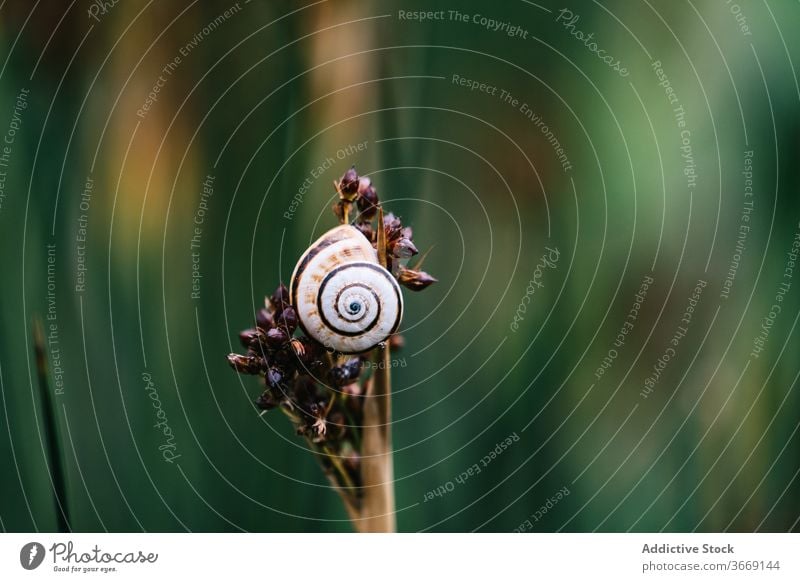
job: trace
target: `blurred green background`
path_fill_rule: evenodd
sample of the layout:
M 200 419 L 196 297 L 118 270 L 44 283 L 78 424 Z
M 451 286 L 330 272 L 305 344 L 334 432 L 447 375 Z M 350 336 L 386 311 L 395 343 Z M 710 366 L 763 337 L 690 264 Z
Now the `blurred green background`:
M 256 412 L 257 381 L 234 374 L 224 359 L 264 298 L 291 270 L 308 243 L 334 224 L 332 182 L 351 164 L 372 178 L 386 207 L 412 225 L 419 249 L 433 247 L 425 267 L 441 281 L 420 295 L 406 294 L 404 366 L 394 370 L 395 468 L 400 531 L 797 531 L 800 512 L 797 318 L 800 288 L 790 254 L 800 226 L 797 177 L 800 43 L 795 33 L 800 7 L 795 2 L 549 2 L 198 2 L 38 3 L 0 2 L 0 133 L 4 134 L 0 215 L 3 297 L 0 303 L 0 526 L 9 532 L 60 528 L 51 472 L 54 460 L 63 467 L 64 507 L 74 531 L 350 531 L 341 503 L 283 416 Z M 689 325 L 646 399 L 641 393 L 681 324 L 698 280 L 707 282 Z M 31 324 L 38 315 L 45 325 L 50 404 L 39 389 Z M 646 276 L 654 279 L 623 345 L 614 345 Z M 480 461 L 510 434 L 519 439 L 486 464 Z M 536 269 L 547 248 L 558 250 L 558 262 Z M 595 51 L 621 61 L 627 76 L 607 65 Z M 155 424 L 162 420 L 173 433 L 170 447 Z M 436 11 L 426 22 L 414 18 L 418 10 Z M 476 463 L 482 472 L 456 480 Z M 307 177 L 312 185 L 291 205 Z M 613 364 L 597 373 L 613 348 Z

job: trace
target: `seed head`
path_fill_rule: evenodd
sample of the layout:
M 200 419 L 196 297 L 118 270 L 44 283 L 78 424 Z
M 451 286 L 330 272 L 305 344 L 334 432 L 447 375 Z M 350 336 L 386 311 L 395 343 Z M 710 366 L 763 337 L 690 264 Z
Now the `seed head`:
M 410 239 L 404 237 L 395 241 L 392 246 L 392 253 L 395 258 L 406 259 L 418 254 L 419 251 Z
M 276 327 L 269 330 L 266 335 L 266 342 L 271 348 L 276 349 L 280 348 L 288 342 L 289 337 L 285 329 Z
M 376 189 L 371 183 L 370 178 L 361 178 L 358 191 L 357 205 L 360 212 L 360 221 L 371 221 L 377 213 L 379 201 Z
M 282 311 L 277 320 L 278 327 L 287 332 L 287 336 L 291 337 L 296 329 L 298 322 L 297 314 L 294 308 L 295 307 L 287 306 Z
M 358 192 L 359 182 L 359 177 L 353 165 L 352 167 L 345 172 L 339 182 L 339 191 L 341 196 L 345 199 L 352 202 Z
M 273 317 L 271 313 L 266 309 L 261 308 L 256 315 L 256 322 L 257 326 L 266 332 L 268 330 L 273 327 L 274 323 Z
M 257 356 L 241 355 L 230 353 L 227 357 L 229 363 L 234 370 L 241 373 L 255 375 L 261 373 L 263 366 L 263 360 Z
M 434 277 L 423 271 L 418 271 L 400 266 L 399 269 L 398 280 L 400 284 L 412 291 L 421 291 L 437 281 Z
M 276 316 L 286 308 L 290 303 L 289 292 L 286 286 L 282 283 L 281 283 L 270 298 L 270 304 Z

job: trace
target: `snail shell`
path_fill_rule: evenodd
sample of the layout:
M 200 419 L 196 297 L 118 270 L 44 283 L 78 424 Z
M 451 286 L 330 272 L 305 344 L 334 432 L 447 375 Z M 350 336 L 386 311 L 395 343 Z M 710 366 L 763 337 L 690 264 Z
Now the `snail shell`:
M 357 353 L 369 350 L 385 340 L 396 331 L 401 321 L 403 306 L 402 296 L 398 282 L 392 274 L 379 264 L 377 253 L 365 236 L 353 226 L 342 225 L 329 231 L 317 240 L 300 258 L 290 281 L 290 300 L 297 313 L 299 322 L 305 333 L 328 348 L 344 353 Z

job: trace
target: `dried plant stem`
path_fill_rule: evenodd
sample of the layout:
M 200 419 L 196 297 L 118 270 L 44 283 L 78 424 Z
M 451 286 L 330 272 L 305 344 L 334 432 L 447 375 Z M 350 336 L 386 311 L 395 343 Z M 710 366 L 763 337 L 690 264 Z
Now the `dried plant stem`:
M 375 373 L 366 384 L 363 426 L 361 474 L 364 493 L 361 503 L 361 520 L 353 524 L 359 532 L 396 532 L 393 467 L 393 452 L 391 434 L 391 383 L 390 350 L 388 341 L 383 348 L 377 350 Z M 379 227 L 377 238 L 378 259 L 382 266 L 386 267 L 386 253 L 387 243 L 385 229 Z M 378 224 L 383 226 L 384 220 L 383 208 L 378 206 Z
M 355 525 L 360 518 L 360 510 L 357 503 L 352 496 L 341 487 L 335 475 L 330 472 L 325 472 L 332 486 L 342 500 L 349 518 Z
M 365 399 L 361 473 L 364 492 L 361 504 L 361 518 L 353 524 L 359 532 L 396 532 L 393 468 L 393 453 L 391 435 L 391 387 L 390 350 L 388 345 L 378 352 L 377 360 L 379 364 L 372 378 L 368 381 Z
M 332 486 L 342 500 L 349 518 L 354 523 L 360 518 L 360 505 L 353 485 L 343 467 L 339 464 L 333 463 L 334 467 L 339 471 L 334 471 L 327 468 L 322 454 L 317 451 L 317 457 L 322 467 Z M 333 462 L 334 458 L 333 453 L 328 451 L 328 458 Z M 342 483 L 345 478 L 350 484 L 349 488 Z M 309 440 L 309 445 L 313 448 L 313 444 Z
M 330 483 L 342 500 L 349 518 L 354 524 L 360 517 L 360 506 L 355 486 L 349 477 L 339 458 L 326 446 L 321 452 L 315 445 L 311 439 L 306 438 L 309 449 L 313 452 Z M 330 465 L 326 464 L 326 460 L 330 460 Z
M 328 457 L 335 468 L 340 475 L 345 488 L 352 495 L 357 495 L 356 487 L 349 475 L 340 458 L 337 454 L 328 447 L 323 447 L 323 451 Z

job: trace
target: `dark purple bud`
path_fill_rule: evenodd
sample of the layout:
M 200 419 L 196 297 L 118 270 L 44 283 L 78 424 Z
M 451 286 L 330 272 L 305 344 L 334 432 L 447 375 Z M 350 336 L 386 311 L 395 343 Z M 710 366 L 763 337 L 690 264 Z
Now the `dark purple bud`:
M 407 238 L 399 238 L 394 244 L 392 248 L 392 252 L 395 257 L 402 259 L 407 259 L 419 253 L 418 250 L 411 240 Z
M 289 292 L 286 286 L 282 282 L 269 299 L 276 315 L 282 311 L 290 303 Z
M 258 337 L 258 331 L 255 329 L 247 329 L 240 332 L 239 336 L 240 342 L 243 347 L 249 347 L 252 342 Z
M 266 335 L 266 342 L 272 349 L 277 349 L 286 344 L 289 339 L 289 336 L 283 328 L 276 327 L 269 330 Z
M 364 188 L 359 188 L 359 196 L 357 200 L 357 206 L 360 212 L 360 218 L 364 220 L 370 220 L 374 217 L 378 210 L 378 196 L 375 187 L 370 184 Z M 369 179 L 361 179 L 365 181 Z
M 262 330 L 266 331 L 273 327 L 273 316 L 265 309 L 260 309 L 256 315 L 256 321 L 257 327 L 261 328 Z
M 423 271 L 418 271 L 411 269 L 405 268 L 401 266 L 399 271 L 398 280 L 400 284 L 412 291 L 421 291 L 438 280 Z
M 359 185 L 359 177 L 354 166 L 353 166 L 344 173 L 339 183 L 339 187 L 341 194 L 351 200 L 357 193 Z
M 372 187 L 371 180 L 369 177 L 360 177 L 359 179 L 357 191 L 360 197 L 367 190 Z
M 279 369 L 274 367 L 270 367 L 267 371 L 265 375 L 265 381 L 267 386 L 271 388 L 279 388 L 284 378 L 283 372 Z
M 290 306 L 286 306 L 283 310 L 278 318 L 278 326 L 286 331 L 287 335 L 291 336 L 294 332 L 297 326 L 298 320 L 296 312 L 294 308 Z
M 248 346 L 250 353 L 255 353 L 255 355 L 264 356 L 267 350 L 266 333 L 262 329 L 258 328 L 254 331 L 256 332 L 252 338 Z
M 330 374 L 332 382 L 337 386 L 341 386 L 352 382 L 359 377 L 362 365 L 360 358 L 351 358 L 340 366 L 334 367 L 331 370 Z

